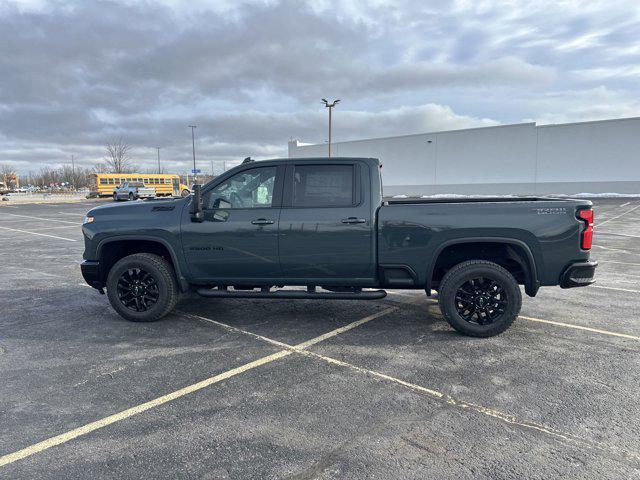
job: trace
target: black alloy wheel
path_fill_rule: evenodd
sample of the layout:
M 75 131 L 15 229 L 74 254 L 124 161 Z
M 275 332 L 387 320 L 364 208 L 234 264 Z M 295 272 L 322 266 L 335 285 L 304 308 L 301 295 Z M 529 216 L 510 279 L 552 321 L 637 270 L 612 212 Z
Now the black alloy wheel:
M 157 280 L 148 272 L 140 268 L 129 268 L 122 273 L 117 282 L 117 295 L 119 300 L 126 308 L 135 312 L 144 312 L 150 309 L 157 303 L 159 296 L 159 290 Z
M 459 315 L 467 322 L 482 325 L 489 325 L 496 321 L 500 316 L 504 314 L 508 303 L 508 297 L 504 288 L 498 280 L 487 277 L 479 277 L 470 279 L 461 284 L 456 291 L 455 300 L 456 309 Z
M 518 283 L 512 274 L 503 267 L 493 262 L 485 260 L 468 260 L 453 266 L 443 277 L 438 287 L 438 302 L 444 318 L 457 331 L 465 335 L 477 337 L 490 337 L 504 332 L 516 319 L 521 307 L 522 297 Z

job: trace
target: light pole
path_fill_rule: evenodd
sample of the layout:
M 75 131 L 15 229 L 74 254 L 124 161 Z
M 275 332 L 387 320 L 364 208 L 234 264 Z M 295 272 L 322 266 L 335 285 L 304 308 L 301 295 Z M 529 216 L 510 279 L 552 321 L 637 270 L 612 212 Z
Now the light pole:
M 336 104 L 340 102 L 340 99 L 337 99 L 330 103 L 325 99 L 323 97 L 322 101 L 325 105 L 325 107 L 329 109 L 329 121 L 328 144 L 328 156 L 330 159 L 331 155 L 331 144 L 332 124 L 332 110 L 336 105 Z
M 163 173 L 161 172 L 160 155 L 160 147 L 155 147 L 157 150 L 157 154 L 158 170 L 158 174 L 159 174 Z
M 74 156 L 72 153 L 71 157 L 72 171 L 72 187 L 75 191 L 76 188 L 75 169 L 75 163 Z
M 193 161 L 193 172 L 192 172 L 194 176 L 194 184 L 197 183 L 196 170 L 195 148 L 195 139 L 194 132 L 197 127 L 196 125 L 189 125 L 192 131 L 192 141 Z

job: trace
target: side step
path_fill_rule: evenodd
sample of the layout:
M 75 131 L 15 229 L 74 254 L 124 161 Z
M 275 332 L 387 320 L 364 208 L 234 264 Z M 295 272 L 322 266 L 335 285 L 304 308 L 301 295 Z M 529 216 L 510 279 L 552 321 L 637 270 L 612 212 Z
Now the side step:
M 383 290 L 375 290 L 355 292 L 322 292 L 293 290 L 255 291 L 216 289 L 199 288 L 196 292 L 201 296 L 211 298 L 242 298 L 265 299 L 318 299 L 341 300 L 371 300 L 384 298 L 388 293 Z

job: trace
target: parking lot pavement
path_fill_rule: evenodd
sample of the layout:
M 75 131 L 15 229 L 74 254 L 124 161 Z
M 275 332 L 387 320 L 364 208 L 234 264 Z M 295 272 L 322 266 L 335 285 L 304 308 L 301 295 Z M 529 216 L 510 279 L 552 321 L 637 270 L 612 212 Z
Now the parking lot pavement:
M 185 295 L 174 315 L 147 325 L 125 322 L 110 309 L 105 297 L 83 284 L 78 267 L 83 247 L 79 223 L 95 203 L 0 207 L 0 419 L 0 478 L 142 478 L 559 478 L 640 478 L 640 325 L 640 199 L 596 200 L 596 236 L 592 257 L 600 262 L 597 285 L 580 289 L 543 288 L 536 299 L 525 297 L 520 319 L 503 335 L 489 339 L 472 339 L 455 334 L 441 318 L 436 301 L 417 291 L 395 291 L 383 300 L 367 302 L 211 300 Z

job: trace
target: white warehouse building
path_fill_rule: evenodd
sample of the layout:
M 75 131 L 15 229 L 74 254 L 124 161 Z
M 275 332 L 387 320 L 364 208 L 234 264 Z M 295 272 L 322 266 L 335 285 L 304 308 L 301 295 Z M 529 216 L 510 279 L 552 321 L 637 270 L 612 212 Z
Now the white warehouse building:
M 529 123 L 467 129 L 332 143 L 332 157 L 378 157 L 383 164 L 382 173 L 386 195 L 403 195 L 418 196 L 440 194 L 490 195 L 540 195 L 594 193 L 640 194 L 640 117 L 632 118 L 549 125 Z M 302 144 L 295 140 L 289 142 L 289 157 L 327 157 L 327 144 Z

